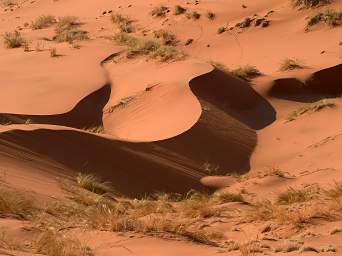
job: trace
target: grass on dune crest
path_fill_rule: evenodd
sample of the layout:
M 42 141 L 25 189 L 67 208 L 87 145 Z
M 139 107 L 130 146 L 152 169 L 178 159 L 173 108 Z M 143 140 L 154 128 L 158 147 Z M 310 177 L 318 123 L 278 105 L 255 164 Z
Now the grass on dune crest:
M 57 22 L 56 18 L 54 16 L 50 15 L 44 15 L 37 17 L 31 24 L 31 28 L 35 30 L 46 28 L 50 26 L 51 26 Z
M 85 40 L 89 38 L 87 32 L 78 28 L 81 25 L 77 17 L 71 16 L 66 16 L 58 19 L 57 26 L 55 30 L 55 35 L 53 39 L 58 42 L 65 42 L 72 43 L 75 41 Z
M 295 58 L 288 58 L 283 60 L 280 67 L 280 71 L 286 71 L 298 69 L 303 69 L 304 67 L 301 61 Z
M 118 26 L 121 32 L 129 33 L 133 32 L 132 20 L 128 17 L 117 13 L 118 14 L 112 14 L 111 17 L 112 22 Z

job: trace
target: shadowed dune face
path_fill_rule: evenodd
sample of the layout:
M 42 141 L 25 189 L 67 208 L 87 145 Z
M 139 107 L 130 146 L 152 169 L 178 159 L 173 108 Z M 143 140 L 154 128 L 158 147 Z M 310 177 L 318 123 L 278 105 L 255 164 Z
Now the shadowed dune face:
M 325 69 L 316 72 L 303 82 L 296 78 L 283 78 L 275 80 L 269 90 L 268 95 L 277 98 L 301 102 L 314 102 L 322 98 L 335 97 L 342 93 L 342 64 Z
M 109 99 L 111 88 L 110 84 L 106 84 L 106 85 L 81 100 L 72 110 L 68 112 L 63 114 L 53 115 L 24 115 L 20 114 L 0 113 L 0 123 L 3 124 L 11 123 L 16 124 L 20 124 L 24 123 L 28 120 L 34 123 L 43 124 L 49 124 L 65 126 L 76 128 L 83 128 L 98 127 L 103 125 L 102 122 L 103 108 Z
M 193 79 L 190 83 L 191 91 L 202 101 L 207 102 L 215 106 L 220 109 L 228 115 L 230 115 L 238 120 L 252 129 L 260 129 L 270 124 L 275 120 L 276 112 L 270 103 L 266 100 L 253 89 L 248 82 L 244 81 L 217 69 L 214 69 L 213 71 Z
M 156 148 L 152 143 L 134 143 L 115 141 L 86 133 L 68 130 L 54 130 L 40 129 L 31 131 L 12 130 L 1 134 L 1 152 L 9 152 L 8 148 L 16 149 L 11 156 L 20 159 L 23 151 L 37 156 L 44 159 L 51 159 L 62 164 L 72 170 L 95 173 L 104 179 L 110 181 L 118 192 L 128 196 L 140 196 L 158 191 L 186 193 L 191 189 L 196 189 L 201 190 L 206 189 L 199 181 L 205 174 L 194 169 L 188 166 L 183 162 L 178 162 L 173 159 L 169 159 L 167 153 L 163 152 L 163 148 Z

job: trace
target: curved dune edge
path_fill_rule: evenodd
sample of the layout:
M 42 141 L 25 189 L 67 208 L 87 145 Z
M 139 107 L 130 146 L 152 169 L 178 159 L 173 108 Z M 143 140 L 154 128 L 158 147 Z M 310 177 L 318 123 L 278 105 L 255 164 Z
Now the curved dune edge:
M 321 97 L 335 97 L 342 93 L 342 86 L 341 82 L 342 78 L 342 63 L 328 68 L 322 69 L 311 74 L 308 78 L 303 81 L 294 77 L 292 78 L 283 78 L 275 80 L 274 81 L 267 94 L 270 96 L 288 100 L 303 102 L 313 102 L 323 98 Z

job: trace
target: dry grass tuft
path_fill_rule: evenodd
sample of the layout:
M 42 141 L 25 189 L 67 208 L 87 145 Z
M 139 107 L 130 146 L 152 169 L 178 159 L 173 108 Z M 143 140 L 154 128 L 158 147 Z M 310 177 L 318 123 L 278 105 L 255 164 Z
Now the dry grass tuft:
M 250 81 L 249 80 L 257 77 L 262 75 L 262 73 L 254 66 L 249 65 L 245 65 L 231 71 L 232 74 L 244 80 Z
M 80 40 L 84 40 L 88 39 L 87 31 L 79 30 L 78 27 L 80 24 L 78 21 L 77 17 L 71 16 L 66 16 L 61 18 L 60 18 L 57 24 L 56 31 L 55 30 L 56 33 L 53 39 L 58 42 L 65 42 L 72 43 L 75 41 Z
M 336 104 L 333 102 L 326 99 L 322 99 L 322 100 L 316 102 L 301 108 L 293 112 L 288 116 L 287 120 L 290 121 L 296 120 L 298 117 L 306 113 L 312 113 L 320 111 L 323 109 L 328 108 L 332 108 L 336 107 Z
M 151 15 L 157 17 L 165 17 L 168 12 L 169 12 L 169 8 L 165 6 L 160 6 L 153 8 L 153 10 L 151 11 Z
M 229 193 L 226 192 L 218 194 L 218 199 L 220 203 L 235 202 L 237 202 L 246 203 L 246 202 L 242 194 L 238 193 L 240 194 Z
M 17 191 L 10 191 L 2 189 L 0 189 L 0 215 L 10 215 L 20 219 L 29 219 L 33 214 L 36 209 L 32 200 Z
M 161 29 L 154 31 L 154 37 L 160 39 L 164 45 L 176 45 L 177 43 L 176 36 L 174 34 L 162 29 Z
M 315 198 L 315 194 L 319 191 L 312 189 L 314 188 L 309 188 L 297 189 L 290 187 L 285 191 L 279 194 L 277 198 L 277 202 L 278 204 L 287 205 L 300 202 L 306 202 L 311 200 Z
M 201 16 L 201 14 L 196 11 L 192 11 L 192 12 L 187 13 L 187 18 L 189 19 L 198 20 Z
M 331 0 L 291 0 L 294 5 L 297 6 L 301 6 L 306 8 L 310 8 L 315 7 L 321 5 L 325 5 L 331 3 Z
M 117 25 L 119 28 L 121 32 L 129 33 L 133 32 L 132 20 L 127 17 L 120 14 L 112 14 L 111 18 L 113 23 Z
M 76 181 L 79 186 L 87 190 L 100 195 L 104 194 L 113 190 L 109 182 L 104 182 L 100 179 L 95 176 L 91 174 L 89 174 L 79 173 L 76 178 Z
M 167 45 L 162 45 L 156 41 L 151 40 L 147 39 L 141 39 L 134 37 L 130 36 L 125 33 L 119 33 L 114 36 L 114 40 L 121 44 L 128 46 L 127 58 L 132 58 L 138 55 L 143 55 L 153 59 L 158 59 L 162 61 L 167 61 L 183 59 L 185 55 L 180 51 L 175 48 L 175 47 Z
M 174 11 L 174 15 L 180 15 L 186 12 L 186 8 L 183 7 L 179 5 L 176 5 Z
M 3 38 L 4 43 L 7 48 L 18 48 L 24 45 L 26 41 L 25 40 L 22 36 L 20 32 L 16 30 L 13 32 L 6 32 Z
M 280 67 L 280 71 L 287 71 L 291 70 L 300 69 L 304 68 L 300 60 L 293 58 L 288 58 L 284 60 L 283 60 Z
M 210 20 L 214 20 L 216 16 L 216 14 L 214 12 L 210 11 L 209 10 L 206 14 L 206 17 Z
M 55 17 L 51 15 L 43 15 L 35 19 L 31 24 L 31 28 L 35 30 L 46 28 L 51 26 L 57 22 Z
M 58 256 L 90 256 L 94 255 L 92 251 L 89 247 L 85 246 L 78 240 L 74 238 L 69 237 L 61 233 L 50 230 L 46 230 L 41 233 L 37 238 L 34 245 L 38 253 L 49 255 Z

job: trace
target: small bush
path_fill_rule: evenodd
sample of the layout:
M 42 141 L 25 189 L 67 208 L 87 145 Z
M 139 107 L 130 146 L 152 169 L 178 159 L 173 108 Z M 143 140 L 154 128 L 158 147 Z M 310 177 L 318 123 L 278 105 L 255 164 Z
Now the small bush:
M 111 191 L 112 189 L 110 185 L 110 183 L 101 181 L 100 179 L 91 174 L 89 174 L 79 173 L 76 178 L 76 181 L 79 186 L 94 193 L 99 194 L 104 194 Z
M 231 71 L 232 74 L 244 80 L 248 80 L 247 81 L 251 79 L 262 75 L 262 73 L 254 66 L 249 65 L 245 65 Z
M 302 69 L 304 67 L 298 59 L 290 58 L 289 58 L 282 61 L 280 68 L 280 71 L 286 71 L 298 69 Z
M 162 40 L 162 43 L 165 45 L 175 45 L 177 41 L 176 40 L 176 36 L 173 34 L 165 30 L 159 29 L 161 30 L 154 31 L 154 37 Z
M 49 48 L 50 56 L 51 57 L 57 57 L 58 56 L 57 51 L 57 49 L 55 48 L 51 48 L 50 50 Z
M 120 14 L 112 14 L 111 18 L 113 23 L 116 24 L 119 28 L 121 32 L 129 33 L 133 32 L 132 21 L 127 17 L 123 16 Z
M 220 193 L 218 196 L 218 198 L 221 203 L 234 202 L 239 202 L 244 203 L 246 202 L 242 194 L 226 193 Z
M 330 10 L 326 10 L 323 12 L 321 12 L 315 15 L 310 18 L 307 24 L 307 27 L 310 27 L 315 25 L 321 22 L 323 22 L 329 26 L 332 27 L 334 27 L 342 25 L 342 11 L 338 12 L 339 11 Z
M 39 16 L 36 20 L 32 22 L 31 27 L 33 29 L 38 30 L 36 29 L 41 29 L 46 28 L 56 23 L 57 22 L 54 16 L 48 15 L 41 15 L 43 16 Z
M 330 0 L 291 0 L 294 5 L 297 6 L 302 6 L 306 8 L 310 8 L 315 7 L 321 5 L 329 4 L 332 1 Z
M 164 17 L 167 15 L 165 14 L 169 12 L 169 8 L 164 6 L 159 6 L 154 8 L 153 9 L 151 13 L 152 16 L 159 17 Z
M 224 33 L 226 30 L 227 29 L 223 26 L 222 26 L 218 28 L 217 33 L 220 34 Z
M 179 5 L 176 5 L 174 11 L 174 15 L 180 15 L 186 12 L 186 8 L 183 7 Z
M 23 37 L 21 36 L 20 32 L 16 31 L 12 32 L 6 32 L 4 36 L 4 43 L 7 48 L 18 48 L 24 45 L 25 41 Z

